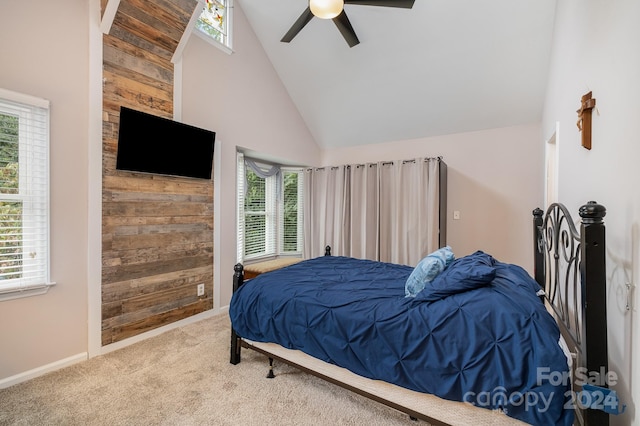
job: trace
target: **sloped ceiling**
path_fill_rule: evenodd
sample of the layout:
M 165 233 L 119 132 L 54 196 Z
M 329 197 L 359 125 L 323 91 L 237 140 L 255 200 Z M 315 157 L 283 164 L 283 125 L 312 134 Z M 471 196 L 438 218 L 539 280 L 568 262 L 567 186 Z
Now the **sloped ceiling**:
M 417 0 L 411 10 L 346 4 L 345 9 L 360 40 L 360 45 L 349 48 L 332 21 L 314 18 L 291 43 L 280 43 L 282 37 L 308 5 L 308 0 L 235 0 L 245 14 L 285 86 L 317 142 L 326 148 L 411 139 L 540 122 L 545 94 L 556 0 Z

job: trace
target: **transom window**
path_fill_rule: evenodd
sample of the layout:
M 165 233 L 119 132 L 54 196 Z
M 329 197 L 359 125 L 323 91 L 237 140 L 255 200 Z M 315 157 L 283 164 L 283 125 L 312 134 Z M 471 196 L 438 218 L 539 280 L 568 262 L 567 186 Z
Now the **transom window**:
M 233 0 L 205 0 L 205 5 L 196 23 L 196 29 L 199 34 L 204 36 L 205 39 L 212 40 L 225 47 L 231 49 L 231 14 Z

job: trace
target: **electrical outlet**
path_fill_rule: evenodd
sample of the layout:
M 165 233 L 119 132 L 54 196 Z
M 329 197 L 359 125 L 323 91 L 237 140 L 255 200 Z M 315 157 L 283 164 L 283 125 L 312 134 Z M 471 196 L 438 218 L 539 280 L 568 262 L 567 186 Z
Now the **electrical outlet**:
M 204 294 L 204 283 L 202 283 L 197 285 L 197 296 L 203 296 Z

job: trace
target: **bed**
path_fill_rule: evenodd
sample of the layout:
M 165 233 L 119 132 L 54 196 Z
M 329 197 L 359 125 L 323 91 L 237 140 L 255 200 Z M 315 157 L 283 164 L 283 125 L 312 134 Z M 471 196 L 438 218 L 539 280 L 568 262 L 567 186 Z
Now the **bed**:
M 591 402 L 593 392 L 606 392 L 605 386 L 585 387 L 570 378 L 577 367 L 596 372 L 607 371 L 606 333 L 604 207 L 592 202 L 580 208 L 581 225 L 578 233 L 566 208 L 559 204 L 551 205 L 544 216 L 540 209 L 534 210 L 535 280 L 520 266 L 504 263 L 481 251 L 453 260 L 445 257 L 446 247 L 439 250 L 442 266 L 431 275 L 423 290 L 407 295 L 408 283 L 417 267 L 326 255 L 270 272 L 244 282 L 242 264 L 235 265 L 233 295 L 229 312 L 232 324 L 231 363 L 239 364 L 242 346 L 266 354 L 271 364 L 276 358 L 433 424 L 462 424 L 465 414 L 473 422 L 489 421 L 493 424 L 529 423 L 541 425 L 608 424 L 608 414 Z M 579 396 L 589 391 L 588 400 Z M 425 257 L 429 265 L 439 264 Z

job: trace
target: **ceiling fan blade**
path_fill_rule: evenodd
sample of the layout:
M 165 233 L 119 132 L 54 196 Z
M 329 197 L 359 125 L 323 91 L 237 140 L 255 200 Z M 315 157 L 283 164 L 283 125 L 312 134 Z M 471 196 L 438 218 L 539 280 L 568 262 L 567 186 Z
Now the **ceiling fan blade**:
M 379 6 L 401 8 L 407 8 L 409 9 L 413 7 L 415 0 L 344 0 L 344 4 L 355 4 L 360 5 Z
M 333 18 L 333 21 L 339 30 L 350 47 L 354 47 L 356 45 L 360 43 L 351 24 L 344 10 L 337 17 Z
M 314 16 L 309 7 L 300 15 L 300 16 L 293 25 L 283 37 L 280 42 L 290 42 L 305 26 Z

